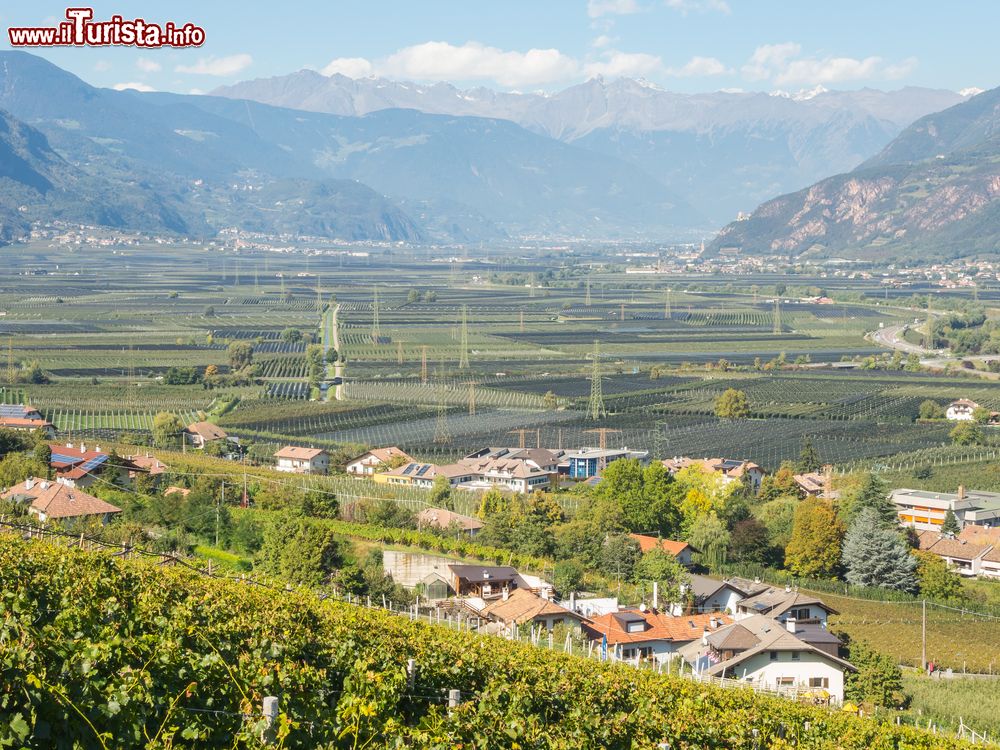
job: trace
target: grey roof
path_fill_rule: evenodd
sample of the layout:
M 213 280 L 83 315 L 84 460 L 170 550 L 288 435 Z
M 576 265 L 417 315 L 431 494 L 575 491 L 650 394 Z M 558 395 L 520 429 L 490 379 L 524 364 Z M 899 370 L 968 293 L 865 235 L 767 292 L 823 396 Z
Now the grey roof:
M 794 591 L 788 591 L 776 588 L 769 588 L 763 592 L 751 597 L 746 598 L 737 603 L 740 608 L 753 611 L 762 614 L 779 615 L 791 608 L 797 606 L 818 605 L 834 615 L 838 612 L 818 598 Z
M 509 580 L 515 578 L 518 574 L 515 568 L 507 566 L 485 566 L 452 564 L 447 567 L 458 577 L 471 581 Z

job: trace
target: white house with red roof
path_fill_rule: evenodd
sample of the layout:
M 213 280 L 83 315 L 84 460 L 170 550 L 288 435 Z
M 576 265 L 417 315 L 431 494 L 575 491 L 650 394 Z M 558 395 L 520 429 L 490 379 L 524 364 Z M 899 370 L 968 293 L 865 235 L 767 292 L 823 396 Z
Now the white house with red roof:
M 278 471 L 301 474 L 327 474 L 329 469 L 329 454 L 325 449 L 309 448 L 294 446 L 286 446 L 273 454 L 277 460 L 275 468 Z
M 30 478 L 3 493 L 3 499 L 26 504 L 30 515 L 35 516 L 40 522 L 55 521 L 97 520 L 102 524 L 106 524 L 114 515 L 121 513 L 121 509 L 89 494 L 74 486 L 58 481 L 51 481 L 35 478 Z
M 413 462 L 412 458 L 401 449 L 395 446 L 389 446 L 381 448 L 374 448 L 350 460 L 346 466 L 346 472 L 350 475 L 361 478 L 372 476 L 395 459 L 400 459 L 407 462 Z
M 0 404 L 0 428 L 18 431 L 40 431 L 47 437 L 52 438 L 55 433 L 54 425 L 46 420 L 35 407 L 12 404 Z

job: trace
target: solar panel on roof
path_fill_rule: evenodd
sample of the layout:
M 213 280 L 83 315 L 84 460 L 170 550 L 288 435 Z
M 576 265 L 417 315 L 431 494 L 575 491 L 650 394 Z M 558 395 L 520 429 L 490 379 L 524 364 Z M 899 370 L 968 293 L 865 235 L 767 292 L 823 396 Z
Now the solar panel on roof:
M 431 468 L 429 464 L 427 465 L 422 465 L 416 473 L 416 476 L 421 476 L 424 474 Z
M 94 457 L 86 461 L 81 468 L 84 471 L 91 471 L 99 466 L 108 460 L 108 456 L 103 454 Z
M 0 416 L 5 417 L 19 417 L 23 418 L 27 413 L 27 411 L 23 406 L 17 405 L 5 405 L 0 405 Z
M 56 463 L 73 463 L 78 460 L 79 456 L 71 456 L 71 455 L 53 452 L 51 455 L 51 462 Z
M 406 466 L 402 473 L 402 474 L 407 475 L 411 473 L 416 467 L 415 465 L 411 464 Z

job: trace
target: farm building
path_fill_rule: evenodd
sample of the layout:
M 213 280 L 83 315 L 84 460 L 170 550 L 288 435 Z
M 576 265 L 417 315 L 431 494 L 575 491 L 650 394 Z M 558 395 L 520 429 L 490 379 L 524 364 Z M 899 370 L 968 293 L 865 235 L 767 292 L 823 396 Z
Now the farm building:
M 27 504 L 29 513 L 42 522 L 53 520 L 65 521 L 96 520 L 105 525 L 111 517 L 121 512 L 121 509 L 89 494 L 72 485 L 59 481 L 54 482 L 36 478 L 30 478 L 3 493 L 3 499 Z
M 945 415 L 948 420 L 959 421 L 970 421 L 974 419 L 974 412 L 981 406 L 977 403 L 968 399 L 959 399 L 949 404 L 945 411 Z
M 987 528 L 967 525 L 956 538 L 944 535 L 936 531 L 922 531 L 919 536 L 919 548 L 940 557 L 958 574 L 968 577 L 979 576 L 991 578 L 1000 578 L 1000 527 Z
M 836 610 L 815 597 L 800 593 L 787 585 L 783 590 L 772 587 L 737 602 L 735 619 L 738 621 L 759 615 L 765 615 L 769 618 L 781 622 L 789 620 L 817 623 L 825 627 L 829 614 L 839 614 Z
M 489 620 L 500 623 L 505 631 L 509 632 L 521 625 L 529 623 L 533 626 L 540 626 L 550 630 L 559 625 L 566 625 L 579 628 L 584 618 L 576 613 L 561 606 L 546 598 L 537 595 L 525 589 L 515 589 L 511 591 L 504 591 L 500 599 L 490 603 L 482 611 L 482 616 Z
M 324 449 L 307 448 L 294 446 L 287 446 L 277 451 L 274 455 L 277 460 L 275 468 L 278 471 L 301 474 L 326 474 L 329 469 L 329 453 Z
M 395 460 L 402 460 L 406 462 L 413 462 L 412 458 L 401 449 L 395 446 L 390 446 L 382 448 L 374 448 L 350 460 L 346 465 L 346 474 L 357 477 L 370 477 Z
M 793 475 L 794 481 L 802 495 L 806 497 L 815 497 L 823 499 L 835 499 L 839 498 L 839 492 L 833 489 L 832 466 L 826 466 L 822 472 L 809 472 Z
M 88 487 L 98 480 L 102 473 L 109 468 L 109 454 L 102 452 L 99 445 L 89 451 L 85 442 L 75 446 L 71 443 L 64 444 L 50 444 L 51 453 L 50 466 L 58 480 L 70 486 L 79 487 Z M 133 471 L 137 469 L 128 459 L 118 459 L 114 469 Z

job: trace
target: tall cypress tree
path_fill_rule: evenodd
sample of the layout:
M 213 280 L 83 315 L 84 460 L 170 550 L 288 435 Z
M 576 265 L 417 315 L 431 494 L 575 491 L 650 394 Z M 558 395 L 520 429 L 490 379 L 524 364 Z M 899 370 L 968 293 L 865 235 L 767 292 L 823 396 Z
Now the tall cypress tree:
M 867 587 L 877 587 L 912 592 L 917 589 L 917 578 L 915 573 L 917 561 L 900 533 L 882 523 L 874 510 L 866 507 L 857 514 L 844 540 L 842 555 L 842 564 L 846 571 L 845 578 L 850 584 Z

